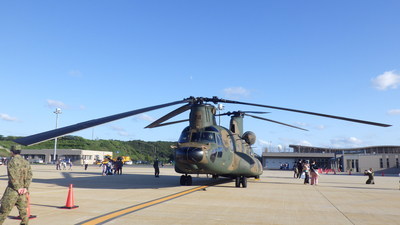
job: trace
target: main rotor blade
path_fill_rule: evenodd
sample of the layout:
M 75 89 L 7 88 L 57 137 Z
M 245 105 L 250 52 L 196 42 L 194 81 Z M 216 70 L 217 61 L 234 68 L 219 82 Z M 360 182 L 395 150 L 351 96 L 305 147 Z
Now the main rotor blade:
M 215 116 L 223 116 L 228 115 L 228 116 L 236 114 L 242 114 L 240 113 L 244 114 L 251 113 L 259 114 L 263 114 L 270 113 L 270 112 L 252 111 L 235 111 L 231 112 L 228 112 L 220 114 L 216 114 Z
M 166 107 L 174 105 L 189 102 L 185 99 L 183 100 L 177 101 L 169 103 L 158 105 L 144 108 L 130 111 L 105 117 L 87 121 L 76 124 L 44 132 L 25 137 L 14 140 L 16 143 L 27 146 L 65 135 L 70 133 L 89 128 L 106 123 L 135 115 L 146 112 Z
M 182 106 L 160 118 L 147 126 L 144 128 L 151 128 L 156 127 L 163 122 L 169 119 L 186 111 L 190 109 L 191 108 L 191 104 L 187 104 L 187 105 Z
M 189 120 L 190 119 L 185 119 L 183 120 L 175 121 L 171 122 L 163 123 L 157 125 L 153 127 L 152 128 L 164 126 L 170 125 L 183 122 L 188 122 Z
M 279 124 L 286 126 L 287 126 L 298 129 L 306 131 L 307 131 L 309 130 L 299 127 L 284 123 L 277 121 L 272 120 L 260 117 L 248 114 L 246 114 L 246 115 L 254 118 L 263 120 Z
M 390 127 L 392 125 L 380 123 L 370 121 L 366 121 L 357 119 L 350 118 L 337 116 L 319 113 L 306 111 L 293 109 L 280 107 L 266 105 L 250 103 L 237 101 L 228 100 L 222 99 L 218 99 L 219 102 L 223 102 L 227 103 L 238 104 L 254 106 L 282 110 L 300 113 L 313 115 L 318 116 L 325 117 L 353 122 L 366 124 L 376 126 L 386 127 Z

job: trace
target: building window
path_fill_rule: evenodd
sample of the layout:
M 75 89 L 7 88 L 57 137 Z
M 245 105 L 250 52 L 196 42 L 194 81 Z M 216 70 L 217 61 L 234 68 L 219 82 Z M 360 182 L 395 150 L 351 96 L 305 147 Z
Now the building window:
M 383 160 L 384 159 L 380 158 L 380 168 L 383 168 Z
M 388 168 L 390 168 L 389 162 L 389 158 L 388 157 L 386 161 L 387 167 Z
M 396 167 L 399 168 L 399 160 L 400 159 L 396 158 Z

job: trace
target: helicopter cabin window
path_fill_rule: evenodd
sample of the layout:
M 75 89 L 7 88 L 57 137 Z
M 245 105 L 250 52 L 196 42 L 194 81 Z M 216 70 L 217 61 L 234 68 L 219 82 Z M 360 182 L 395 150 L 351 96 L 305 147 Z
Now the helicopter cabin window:
M 200 133 L 194 132 L 193 132 L 191 136 L 191 142 L 199 142 L 200 140 Z
M 215 133 L 207 132 L 203 132 L 202 135 L 201 140 L 202 138 L 202 141 L 214 143 L 216 142 Z
M 189 132 L 185 131 L 184 130 L 181 134 L 181 135 L 178 142 L 180 143 L 184 143 L 189 142 Z
M 220 135 L 218 133 L 216 136 L 217 144 L 219 145 L 223 145 L 222 139 Z
M 217 150 L 217 157 L 220 158 L 222 157 L 223 153 L 223 148 L 221 147 L 220 146 Z

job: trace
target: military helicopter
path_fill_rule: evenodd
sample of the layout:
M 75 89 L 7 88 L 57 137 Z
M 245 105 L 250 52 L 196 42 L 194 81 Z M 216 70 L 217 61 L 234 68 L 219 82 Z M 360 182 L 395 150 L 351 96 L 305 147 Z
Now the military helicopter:
M 387 127 L 392 125 L 343 117 L 306 111 L 259 104 L 222 99 L 215 96 L 211 98 L 191 96 L 182 100 L 130 111 L 84 122 L 48 131 L 14 140 L 17 143 L 23 145 L 30 145 L 38 143 L 74 132 L 142 113 L 174 105 L 187 103 L 186 104 L 174 110 L 150 124 L 145 128 L 153 128 L 183 122 L 189 122 L 189 125 L 182 131 L 177 144 L 171 147 L 175 149 L 175 172 L 183 174 L 180 179 L 180 185 L 192 185 L 192 178 L 190 174 L 210 174 L 215 178 L 222 176 L 235 179 L 235 187 L 247 187 L 247 178 L 251 177 L 258 178 L 264 172 L 261 163 L 256 157 L 251 147 L 255 143 L 256 137 L 252 131 L 243 132 L 243 118 L 245 115 L 299 129 L 306 130 L 302 128 L 279 122 L 252 115 L 249 113 L 264 113 L 262 112 L 253 112 L 239 111 L 220 114 L 219 116 L 227 115 L 231 117 L 229 129 L 216 124 L 216 107 L 208 102 L 216 104 L 221 103 L 225 103 L 254 106 L 273 109 L 282 110 L 325 117 L 376 126 Z M 188 110 L 190 111 L 189 119 L 172 122 L 164 122 Z

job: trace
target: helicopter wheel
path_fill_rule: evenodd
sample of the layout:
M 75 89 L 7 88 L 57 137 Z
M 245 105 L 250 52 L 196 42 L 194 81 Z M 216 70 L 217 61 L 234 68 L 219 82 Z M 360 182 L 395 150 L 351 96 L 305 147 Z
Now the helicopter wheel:
M 235 185 L 236 187 L 240 187 L 241 180 L 240 177 L 236 177 L 235 180 Z
M 189 186 L 192 185 L 192 177 L 189 175 L 182 175 L 180 179 L 180 185 L 185 185 Z
M 180 185 L 186 185 L 187 180 L 187 176 L 186 175 L 182 175 L 180 178 Z
M 241 177 L 240 181 L 241 180 L 242 187 L 245 188 L 247 187 L 247 177 L 243 177 L 245 176 Z
M 192 178 L 189 174 L 189 176 L 187 176 L 186 180 L 186 184 L 187 186 L 191 186 L 192 184 Z

